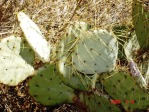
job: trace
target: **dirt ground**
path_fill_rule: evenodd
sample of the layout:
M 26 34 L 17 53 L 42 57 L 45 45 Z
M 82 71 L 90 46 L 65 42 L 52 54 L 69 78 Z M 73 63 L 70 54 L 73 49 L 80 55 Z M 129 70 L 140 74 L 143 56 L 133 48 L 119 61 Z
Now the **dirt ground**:
M 66 31 L 69 25 L 76 21 L 84 21 L 94 26 L 94 28 L 102 28 L 110 30 L 114 25 L 131 24 L 131 4 L 132 0 L 0 0 L 0 39 L 4 38 L 13 34 L 17 36 L 23 37 L 23 33 L 20 29 L 16 14 L 20 11 L 24 12 L 39 26 L 43 34 L 49 42 L 53 45 L 59 40 Z M 76 107 L 72 105 L 64 104 L 60 106 L 52 107 L 47 107 L 42 105 L 38 103 L 29 95 L 28 90 L 28 82 L 29 78 L 15 87 L 9 87 L 6 85 L 0 84 L 0 112 L 53 112 L 51 111 L 58 112 L 76 112 L 78 111 Z

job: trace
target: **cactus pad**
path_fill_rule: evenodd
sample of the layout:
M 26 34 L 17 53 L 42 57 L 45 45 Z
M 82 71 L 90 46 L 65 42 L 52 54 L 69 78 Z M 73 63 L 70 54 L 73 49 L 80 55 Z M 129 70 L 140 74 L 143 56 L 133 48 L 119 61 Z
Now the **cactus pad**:
M 29 83 L 29 92 L 35 99 L 37 101 L 44 105 L 55 105 L 65 103 L 72 103 L 73 101 L 73 97 L 75 96 L 73 92 L 74 92 L 74 90 L 67 86 L 63 84 L 63 83 L 59 77 L 56 71 L 55 70 L 55 65 L 46 65 L 42 67 L 38 69 L 38 70 L 35 77 L 32 78 Z
M 35 52 L 36 52 L 40 60 L 44 62 L 48 62 L 50 59 L 50 50 L 51 48 L 48 42 L 46 41 L 39 28 L 25 13 L 21 12 L 19 12 L 17 16 L 18 16 L 18 20 L 20 21 L 20 26 L 23 31 L 25 35 L 26 39 L 34 51 Z
M 19 56 L 20 50 L 21 38 L 12 36 L 11 36 L 7 38 L 5 38 L 3 39 L 0 44 L 0 61 L 2 66 L 0 66 L 0 82 L 1 82 L 10 86 L 14 86 L 26 79 L 28 77 L 34 74 L 34 70 L 32 66 L 28 65 L 25 61 L 25 59 L 24 61 L 20 55 Z
M 95 92 L 93 93 L 81 93 L 80 96 L 80 103 L 81 101 L 83 105 L 84 103 L 84 107 L 86 107 L 86 110 L 84 109 L 85 112 L 121 112 L 121 110 L 116 106 L 118 105 L 111 104 L 111 102 L 108 97 L 103 95 L 99 95 L 99 94 Z
M 132 17 L 133 23 L 137 37 L 138 41 L 140 45 L 141 49 L 146 48 L 148 48 L 149 46 L 149 12 L 148 7 L 145 3 L 145 0 L 133 0 L 132 9 Z
M 78 41 L 77 45 L 75 47 L 74 51 L 72 55 L 72 59 L 73 65 L 79 71 L 86 74 L 92 74 L 99 73 L 108 72 L 113 71 L 116 65 L 116 61 L 118 52 L 118 46 L 116 38 L 115 38 L 110 34 L 107 31 L 103 30 L 94 30 L 94 32 L 89 31 L 87 32 L 81 32 L 81 34 Z
M 115 100 L 120 100 L 123 106 L 127 111 L 130 110 L 130 111 L 141 110 L 147 109 L 149 106 L 149 94 L 147 90 L 143 90 L 136 82 L 134 78 L 128 73 L 120 72 L 115 73 L 107 74 L 102 75 L 100 80 L 104 87 L 104 88 L 109 95 Z

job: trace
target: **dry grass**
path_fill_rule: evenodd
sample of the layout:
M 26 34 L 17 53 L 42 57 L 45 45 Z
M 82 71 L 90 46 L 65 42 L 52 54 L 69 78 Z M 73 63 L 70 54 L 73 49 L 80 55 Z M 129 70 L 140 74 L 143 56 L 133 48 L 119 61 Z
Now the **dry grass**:
M 131 22 L 131 4 L 132 0 L 0 0 L 0 38 L 4 38 L 13 34 L 20 36 L 23 34 L 19 26 L 19 22 L 17 20 L 16 15 L 18 11 L 24 11 L 40 28 L 42 32 L 49 41 L 51 44 L 55 44 L 60 37 L 66 32 L 69 25 L 76 21 L 84 21 L 94 26 L 94 28 L 99 28 L 110 29 L 112 26 L 122 24 L 130 24 Z M 25 82 L 16 87 L 8 87 L 4 85 L 0 84 L 0 111 L 11 112 L 23 111 L 23 110 L 27 112 L 34 111 L 43 111 L 41 112 L 51 111 L 52 109 L 48 107 L 45 107 L 39 104 L 32 99 L 29 95 L 27 91 L 28 87 L 28 80 L 25 81 Z M 66 111 L 75 111 L 77 110 L 68 106 L 64 105 L 55 110 L 55 112 L 58 111 L 62 111 L 64 106 Z
M 131 12 L 131 0 L 77 0 L 48 0 L 50 1 L 42 0 L 19 0 L 21 1 L 13 0 L 6 0 L 7 2 L 3 5 L 1 6 L 0 15 L 1 13 L 0 22 L 1 26 L 0 31 L 0 37 L 2 38 L 6 36 L 14 33 L 19 36 L 23 33 L 20 30 L 18 21 L 17 20 L 16 15 L 18 11 L 24 11 L 29 17 L 33 19 L 34 22 L 38 25 L 45 36 L 45 37 L 49 38 L 51 42 L 58 38 L 60 38 L 63 33 L 67 30 L 67 26 L 75 21 L 83 21 L 87 22 L 92 25 L 96 28 L 106 28 L 106 29 L 116 24 L 129 24 L 130 22 L 131 16 L 130 18 Z

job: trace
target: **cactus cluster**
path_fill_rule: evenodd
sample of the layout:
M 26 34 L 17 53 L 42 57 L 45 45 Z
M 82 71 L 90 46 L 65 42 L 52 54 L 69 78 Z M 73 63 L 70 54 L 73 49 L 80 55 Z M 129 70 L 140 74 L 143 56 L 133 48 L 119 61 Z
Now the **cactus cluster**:
M 98 94 L 95 92 L 86 92 L 76 91 L 75 89 L 68 86 L 63 83 L 56 70 L 56 66 L 54 65 L 48 64 L 50 65 L 45 65 L 37 70 L 36 74 L 29 83 L 29 92 L 35 99 L 37 101 L 44 105 L 55 105 L 65 103 L 70 103 L 75 105 L 79 107 L 79 110 L 84 111 L 96 112 L 95 111 L 99 112 L 103 110 L 106 111 L 110 110 L 113 111 L 118 112 L 121 110 L 115 105 L 111 105 L 110 101 L 107 96 L 106 98 L 103 94 L 102 96 Z
M 140 1 L 136 0 L 133 0 L 132 9 L 133 7 L 132 18 L 135 32 L 131 32 L 130 38 L 126 40 L 119 39 L 123 36 L 117 36 L 118 33 L 101 29 L 96 29 L 84 22 L 77 22 L 71 25 L 67 31 L 53 49 L 43 36 L 38 27 L 25 13 L 21 12 L 18 13 L 18 18 L 22 31 L 24 32 L 25 40 L 19 37 L 15 37 L 13 36 L 3 39 L 0 44 L 0 62 L 4 65 L 0 67 L 0 82 L 12 86 L 16 85 L 29 76 L 36 75 L 29 80 L 29 92 L 37 102 L 47 106 L 59 105 L 65 103 L 70 103 L 76 105 L 79 110 L 87 112 L 99 112 L 103 111 L 105 112 L 112 111 L 117 112 L 128 111 L 147 110 L 149 106 L 149 93 L 148 89 L 149 83 L 149 61 L 148 56 L 145 50 L 149 48 L 149 28 L 148 19 L 149 15 Z M 43 66 L 35 70 L 32 66 L 34 66 L 36 57 L 43 62 Z M 143 56 L 141 61 L 137 61 L 136 51 L 142 52 Z M 123 66 L 117 62 L 122 60 L 129 66 Z M 54 56 L 55 61 L 50 61 L 51 55 Z M 121 47 L 120 47 L 118 39 L 122 40 Z M 128 29 L 124 26 L 118 30 Z M 124 55 L 118 57 L 121 52 Z
M 88 28 L 90 28 L 88 24 L 83 22 L 79 22 L 81 23 L 76 23 L 76 25 L 70 27 L 67 34 L 62 38 L 57 46 L 57 54 L 58 62 L 57 66 L 59 73 L 61 76 L 64 83 L 71 87 L 74 87 L 75 89 L 82 90 L 87 90 L 95 88 L 96 79 L 98 78 L 98 74 L 100 73 L 109 72 L 115 69 L 116 62 L 118 51 L 118 47 L 117 42 L 115 37 L 114 37 L 106 31 L 104 30 L 93 30 L 93 31 Z
M 93 30 L 89 29 L 85 23 L 82 25 L 86 25 L 83 30 L 81 30 L 83 26 L 78 27 L 78 22 L 76 26 L 71 27 L 58 44 L 56 48 L 56 54 L 58 62 L 56 64 L 55 70 L 57 70 L 53 73 L 58 75 L 54 76 L 59 78 L 59 81 L 55 81 L 49 80 L 50 76 L 46 78 L 40 77 L 40 79 L 38 74 L 35 85 L 34 77 L 29 85 L 30 87 L 29 89 L 32 96 L 35 94 L 40 93 L 37 95 L 35 95 L 35 99 L 43 104 L 39 96 L 43 97 L 42 92 L 36 92 L 42 90 L 43 92 L 43 88 L 34 87 L 39 84 L 45 88 L 51 88 L 51 84 L 54 85 L 60 81 L 67 87 L 72 89 L 72 91 L 69 91 L 68 95 L 70 94 L 73 96 L 66 98 L 64 103 L 69 103 L 78 104 L 77 106 L 86 111 L 92 112 L 93 111 L 103 111 L 103 110 L 107 111 L 111 110 L 118 112 L 122 110 L 130 111 L 135 110 L 143 110 L 147 109 L 149 105 L 148 96 L 149 94 L 147 90 L 142 88 L 138 83 L 136 77 L 134 77 L 132 73 L 126 70 L 125 72 L 118 69 L 115 69 L 118 52 L 118 47 L 116 38 L 112 36 L 104 30 Z M 133 49 L 131 42 L 136 44 L 135 37 L 137 36 L 133 36 L 130 40 L 128 44 L 124 45 L 125 54 L 127 58 L 125 59 L 129 62 L 134 58 L 132 53 L 134 49 L 130 50 L 132 47 Z M 99 82 L 103 86 L 106 93 L 110 96 L 105 98 L 104 95 L 99 94 L 98 90 L 102 91 L 102 88 L 97 86 Z M 119 109 L 119 106 L 112 104 L 112 99 L 119 99 L 120 101 L 121 109 Z M 94 69 L 93 64 L 96 62 L 99 68 L 96 68 L 100 71 L 93 72 Z M 49 81 L 49 84 L 43 85 L 45 84 L 37 81 L 41 79 Z M 112 65 L 112 69 L 107 67 L 105 71 L 104 64 L 107 64 L 107 59 L 110 65 Z M 97 57 L 94 53 L 97 54 L 97 52 L 101 52 L 102 58 L 98 55 Z M 57 99 L 53 95 L 52 98 L 57 105 Z M 89 63 L 82 62 L 85 58 Z M 53 72 L 48 68 L 49 74 Z M 48 89 L 45 89 L 44 93 L 46 93 Z M 105 105 L 101 104 L 101 102 L 105 102 Z M 48 102 L 48 98 L 47 100 L 43 102 Z M 47 105 L 54 105 L 51 103 Z M 110 72 L 114 70 L 116 72 Z M 37 91 L 33 91 L 37 88 Z M 95 108 L 92 108 L 94 104 Z M 138 69 L 136 64 L 135 67 Z M 76 52 L 77 54 L 79 56 L 76 56 Z M 142 83 L 142 78 L 140 82 Z M 85 52 L 85 55 L 82 54 Z M 63 102 L 64 100 L 60 100 Z M 102 67 L 99 66 L 103 65 Z
M 91 26 L 86 23 L 82 22 L 78 22 L 71 26 L 68 31 L 56 46 L 56 57 L 58 61 L 54 64 L 45 65 L 41 68 L 36 71 L 36 76 L 32 78 L 29 83 L 29 92 L 36 100 L 44 105 L 54 105 L 64 103 L 72 103 L 76 105 L 85 111 L 99 111 L 111 109 L 114 111 L 121 111 L 117 105 L 112 105 L 109 98 L 116 99 L 120 99 L 122 107 L 126 110 L 134 110 L 141 109 L 139 110 L 145 109 L 149 106 L 147 96 L 148 98 L 148 94 L 147 90 L 143 90 L 137 82 L 136 77 L 131 76 L 132 73 L 121 72 L 115 69 L 118 52 L 118 43 L 116 37 L 111 33 L 109 33 L 105 30 L 95 30 L 91 29 Z M 130 51 L 131 48 L 133 48 L 131 42 L 134 40 L 130 40 L 130 42 L 124 46 L 125 53 L 128 62 L 133 61 L 133 56 L 132 54 L 133 50 Z M 110 97 L 105 98 L 104 95 L 100 95 L 98 90 L 103 90 L 97 86 L 97 80 L 100 79 L 99 83 L 103 85 L 106 92 Z M 134 105 L 127 104 L 126 101 L 133 101 Z M 106 102 L 106 105 L 101 104 L 101 102 Z M 134 69 L 138 67 L 136 64 L 135 67 L 131 67 Z M 94 104 L 95 108 L 92 107 Z M 111 72 L 112 70 L 116 72 Z M 139 74 L 140 76 L 143 74 Z

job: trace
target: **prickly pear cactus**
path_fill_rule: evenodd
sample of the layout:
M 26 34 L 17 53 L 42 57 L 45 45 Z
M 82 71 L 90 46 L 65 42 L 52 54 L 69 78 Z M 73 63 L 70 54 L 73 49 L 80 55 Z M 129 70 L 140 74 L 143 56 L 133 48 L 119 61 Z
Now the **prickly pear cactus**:
M 114 37 L 106 31 L 104 30 L 95 30 L 92 32 L 93 31 L 81 32 L 80 38 L 79 36 L 78 41 L 78 42 L 74 49 L 74 50 L 72 53 L 72 62 L 75 69 L 83 73 L 88 74 L 93 74 L 98 73 L 109 72 L 113 70 L 114 70 L 116 63 L 117 56 L 118 52 L 118 46 L 116 38 Z
M 137 37 L 138 41 L 142 50 L 144 47 L 145 49 L 149 47 L 149 14 L 148 5 L 144 2 L 148 2 L 144 0 L 133 0 L 132 9 L 132 17 L 133 23 Z
M 63 83 L 59 77 L 56 71 L 55 70 L 55 65 L 46 65 L 38 69 L 37 73 L 36 71 L 36 76 L 31 79 L 29 83 L 29 93 L 34 97 L 37 102 L 39 102 L 44 105 L 55 105 L 65 103 L 72 103 L 75 96 L 74 94 L 74 90 L 71 88 L 63 84 Z
M 98 111 L 96 112 L 103 110 L 107 111 L 110 110 L 115 110 L 115 112 L 120 112 L 119 108 L 115 105 L 112 105 L 109 100 L 109 99 L 103 96 L 101 96 L 93 92 L 92 93 L 86 92 L 79 92 L 65 85 L 62 81 L 57 74 L 57 73 L 55 70 L 55 65 L 46 65 L 36 71 L 36 76 L 31 79 L 29 83 L 29 92 L 35 99 L 37 101 L 44 105 L 51 105 L 49 106 L 55 105 L 59 105 L 63 103 L 72 103 L 77 106 L 80 110 L 89 112 L 93 112 Z
M 74 87 L 75 89 L 84 90 L 89 90 L 94 88 L 96 82 L 97 76 L 98 73 L 109 72 L 113 70 L 115 68 L 118 51 L 118 47 L 116 38 L 114 37 L 106 31 L 104 30 L 100 30 L 88 31 L 88 29 L 87 24 L 83 23 L 77 23 L 77 25 L 75 25 L 69 29 L 69 33 L 64 36 L 61 40 L 57 47 L 57 49 L 58 65 L 57 63 L 58 70 L 61 75 L 62 79 L 64 83 L 71 87 Z M 86 75 L 91 73 L 91 77 Z
M 145 90 L 138 85 L 135 80 L 129 73 L 121 72 L 113 72 L 115 73 L 105 74 L 100 77 L 100 81 L 104 87 L 104 88 L 109 95 L 115 100 L 120 100 L 120 102 L 127 111 L 145 110 L 149 107 L 149 101 L 148 96 L 149 98 L 149 92 L 146 90 Z
M 19 56 L 20 50 L 21 38 L 19 37 L 10 36 L 10 37 L 5 38 L 1 41 L 0 46 L 0 62 L 2 66 L 0 66 L 0 82 L 7 85 L 12 86 L 13 86 L 17 85 L 28 77 L 32 75 L 34 75 L 34 68 L 28 64 L 27 64 L 25 60 L 24 61 L 20 55 Z
M 86 27 L 83 29 L 82 27 L 84 26 L 80 26 L 83 30 L 82 30 L 77 27 L 76 27 L 73 29 L 72 27 L 70 31 L 74 32 L 73 33 L 69 33 L 67 37 L 63 37 L 65 38 L 61 40 L 63 41 L 58 45 L 60 45 L 58 51 L 60 51 L 59 54 L 63 54 L 67 53 L 69 55 L 70 59 L 70 64 L 73 65 L 74 68 L 80 72 L 87 74 L 91 74 L 107 72 L 114 70 L 116 63 L 117 56 L 118 52 L 118 44 L 116 38 L 111 34 L 104 30 L 99 30 L 89 31 L 88 32 Z M 79 33 L 76 32 L 79 31 Z M 65 57 L 67 57 L 66 54 Z M 77 29 L 79 30 L 76 30 Z
M 35 54 L 33 50 L 31 48 L 27 42 L 28 41 L 22 40 L 21 44 L 20 53 L 21 57 L 29 64 L 33 66 L 34 64 Z

